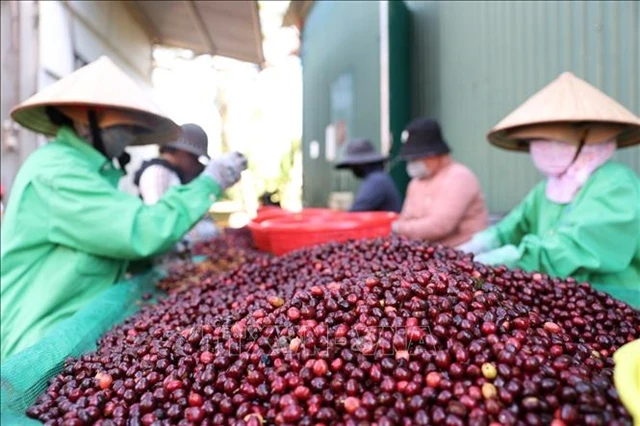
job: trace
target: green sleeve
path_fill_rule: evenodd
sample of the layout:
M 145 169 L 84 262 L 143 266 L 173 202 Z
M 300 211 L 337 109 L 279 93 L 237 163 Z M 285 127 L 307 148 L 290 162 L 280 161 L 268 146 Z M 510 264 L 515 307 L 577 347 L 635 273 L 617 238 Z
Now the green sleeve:
M 600 179 L 587 188 L 589 192 L 584 194 L 582 199 L 568 216 L 565 222 L 559 225 L 552 235 L 539 236 L 531 234 L 524 237 L 520 245 L 523 254 L 518 265 L 526 270 L 539 270 L 558 277 L 579 276 L 595 270 L 599 273 L 613 273 L 621 271 L 628 267 L 637 249 L 640 224 L 639 210 L 640 198 L 637 182 L 629 179 L 620 179 L 610 175 L 608 179 Z
M 43 178 L 32 181 L 37 194 L 49 205 L 48 224 L 49 239 L 55 243 L 101 256 L 129 260 L 151 256 L 167 251 L 203 216 L 221 191 L 218 185 L 207 176 L 201 176 L 188 184 L 170 189 L 160 201 L 153 205 L 145 205 L 139 198 L 116 189 L 105 179 L 94 171 L 70 168 L 50 179 Z
M 519 245 L 523 238 L 534 230 L 531 222 L 535 220 L 536 212 L 536 200 L 542 187 L 539 184 L 530 191 L 522 202 L 517 206 L 504 218 L 497 224 L 493 227 L 493 231 L 502 245 Z

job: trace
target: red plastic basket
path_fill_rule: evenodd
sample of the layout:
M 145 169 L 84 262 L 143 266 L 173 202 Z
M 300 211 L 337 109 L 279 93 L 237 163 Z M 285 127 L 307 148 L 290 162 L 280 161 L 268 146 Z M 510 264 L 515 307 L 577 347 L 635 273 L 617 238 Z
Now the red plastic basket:
M 275 218 L 263 222 L 263 228 L 268 236 L 270 250 L 273 254 L 280 255 L 304 247 L 334 241 L 344 241 L 350 239 L 372 238 L 389 235 L 391 228 L 391 224 L 397 217 L 395 213 L 377 212 L 351 213 L 333 212 L 329 215 L 315 214 L 304 214 Z
M 354 218 L 362 223 L 361 230 L 361 234 L 360 238 L 374 238 L 382 236 L 388 236 L 391 232 L 391 225 L 398 218 L 398 214 L 393 212 L 355 212 L 353 213 L 346 213 L 345 217 L 350 219 Z
M 278 208 L 263 210 L 258 213 L 258 216 L 248 223 L 248 227 L 252 235 L 252 237 L 257 248 L 262 251 L 270 251 L 268 235 L 264 229 L 262 223 L 267 220 L 278 217 L 286 216 L 292 214 L 289 211 Z
M 285 218 L 296 218 L 296 220 L 311 220 L 311 218 L 336 214 L 337 213 L 329 209 L 315 208 L 309 208 L 297 213 L 277 208 L 279 209 L 270 209 L 259 213 L 258 216 L 248 223 L 248 227 L 251 233 L 256 246 L 259 250 L 269 252 L 271 251 L 270 240 L 267 229 L 265 227 L 265 222 Z
M 283 210 L 279 207 L 275 206 L 262 206 L 257 209 L 257 214 L 259 215 L 266 212 L 274 211 L 278 211 Z
M 263 227 L 262 223 L 253 221 L 250 221 L 247 225 L 252 235 L 253 240 L 256 247 L 259 250 L 268 252 L 270 250 L 269 245 L 269 239 L 267 234 Z

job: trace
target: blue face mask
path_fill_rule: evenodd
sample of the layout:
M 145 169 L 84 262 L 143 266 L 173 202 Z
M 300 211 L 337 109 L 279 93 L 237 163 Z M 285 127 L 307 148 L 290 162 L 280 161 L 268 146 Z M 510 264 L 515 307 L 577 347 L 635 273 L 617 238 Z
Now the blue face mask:
M 136 133 L 134 129 L 129 126 L 116 125 L 101 130 L 101 136 L 105 152 L 108 158 L 118 158 L 124 153 L 125 147 L 131 144 L 136 139 Z

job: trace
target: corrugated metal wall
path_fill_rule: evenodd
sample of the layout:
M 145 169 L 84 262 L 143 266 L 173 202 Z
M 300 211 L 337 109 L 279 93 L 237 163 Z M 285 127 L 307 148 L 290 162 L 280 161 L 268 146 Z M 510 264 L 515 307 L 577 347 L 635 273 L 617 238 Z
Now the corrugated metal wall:
M 505 212 L 517 204 L 540 177 L 533 167 L 528 155 L 506 152 L 490 146 L 485 137 L 487 131 L 509 112 L 563 71 L 570 71 L 601 89 L 635 113 L 640 115 L 640 3 L 635 1 L 497 2 L 407 1 L 413 15 L 413 54 L 414 114 L 438 118 L 457 159 L 471 167 L 479 175 L 491 212 Z M 618 152 L 617 159 L 640 172 L 640 148 L 630 148 Z
M 327 206 L 327 194 L 332 190 L 353 191 L 358 185 L 349 172 L 333 170 L 331 163 L 325 159 L 325 128 L 331 121 L 331 87 L 341 75 L 349 74 L 353 75 L 353 120 L 347 134 L 352 137 L 368 137 L 379 147 L 380 120 L 379 115 L 380 110 L 379 83 L 380 79 L 379 46 L 379 11 L 377 2 L 317 1 L 305 24 L 302 50 L 303 72 L 303 157 L 304 181 L 303 202 L 305 206 Z M 318 159 L 311 159 L 308 145 L 312 141 L 318 141 L 321 147 Z

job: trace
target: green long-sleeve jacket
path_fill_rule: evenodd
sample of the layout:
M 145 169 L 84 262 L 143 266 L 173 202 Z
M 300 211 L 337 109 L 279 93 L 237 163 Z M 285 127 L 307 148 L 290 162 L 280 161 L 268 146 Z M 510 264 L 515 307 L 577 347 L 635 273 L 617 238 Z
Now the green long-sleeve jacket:
M 218 185 L 207 176 L 201 176 L 187 185 L 173 188 L 155 205 L 146 206 L 139 198 L 118 190 L 117 183 L 122 174 L 101 154 L 69 128 L 62 127 L 55 140 L 39 149 L 28 158 L 17 175 L 2 224 L 0 253 L 1 351 L 2 359 L 38 341 L 54 324 L 72 315 L 91 299 L 121 278 L 129 261 L 155 255 L 169 250 L 204 214 L 221 191 Z
M 545 196 L 545 181 L 538 184 L 519 205 L 489 232 L 494 232 L 502 245 L 511 244 L 517 246 L 521 254 L 517 266 L 525 270 L 537 270 L 559 277 L 572 276 L 581 281 L 590 282 L 594 287 L 630 304 L 640 309 L 640 179 L 631 169 L 615 162 L 609 162 L 597 169 L 571 203 L 563 205 L 552 202 Z

